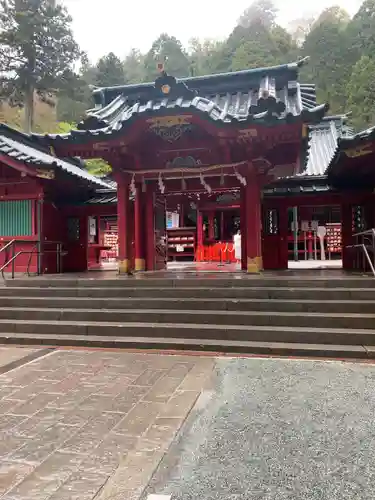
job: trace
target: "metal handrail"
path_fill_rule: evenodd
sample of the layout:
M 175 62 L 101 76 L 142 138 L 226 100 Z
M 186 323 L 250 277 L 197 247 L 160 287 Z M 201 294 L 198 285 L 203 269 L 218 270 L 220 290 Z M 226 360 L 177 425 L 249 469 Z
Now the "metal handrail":
M 30 273 L 29 271 L 31 263 L 34 250 L 34 249 L 38 248 L 39 244 L 39 242 L 37 242 L 32 249 L 30 253 L 30 254 L 28 262 L 27 269 L 26 271 L 28 276 L 30 277 Z
M 14 279 L 14 273 L 15 275 L 14 268 L 14 262 L 18 256 L 24 253 L 26 253 L 28 252 L 20 251 L 18 252 L 12 256 L 12 258 L 5 263 L 0 269 L 0 271 L 2 275 L 3 281 L 4 279 L 4 271 L 11 263 L 12 265 L 12 279 Z
M 56 253 L 57 259 L 57 273 L 61 273 L 61 258 L 63 253 L 62 251 L 62 247 L 63 243 L 59 241 L 48 240 L 44 241 L 43 240 L 43 245 L 53 244 L 56 245 L 56 250 L 45 250 L 36 252 L 36 255 L 43 255 L 46 253 Z M 37 243 L 33 248 L 30 254 L 27 267 L 27 271 L 26 272 L 29 277 L 30 275 L 30 266 L 32 261 L 32 257 L 34 254 L 34 250 L 39 247 L 40 243 L 41 242 L 37 242 Z M 41 273 L 37 272 L 39 273 L 37 274 L 43 274 Z
M 367 230 L 356 233 L 352 235 L 355 240 L 355 244 L 346 246 L 347 249 L 352 248 L 361 249 L 374 277 L 375 277 L 375 227 Z M 374 263 L 370 256 L 369 249 L 372 253 L 372 256 L 374 260 Z
M 0 269 L 1 275 L 4 280 L 4 271 L 11 263 L 12 267 L 12 271 L 11 274 L 13 280 L 15 276 L 15 268 L 14 264 L 16 260 L 20 255 L 25 254 L 30 255 L 28 262 L 26 274 L 27 273 L 29 277 L 30 275 L 29 269 L 35 249 L 39 246 L 40 242 L 35 243 L 31 251 L 22 250 L 16 253 L 13 253 L 12 257 L 6 262 L 3 265 Z M 41 252 L 39 251 L 35 253 L 38 255 L 43 255 L 46 253 L 56 253 L 58 260 L 58 270 L 60 271 L 61 264 L 62 246 L 62 242 L 54 241 L 47 241 L 49 240 L 43 242 L 43 244 L 56 244 L 56 250 L 45 250 Z M 23 240 L 13 240 L 5 246 L 15 248 L 14 244 Z M 24 242 L 29 242 L 29 240 L 24 240 Z M 39 269 L 37 274 L 40 274 Z
M 0 248 L 0 254 L 5 251 L 13 247 L 18 243 L 29 243 L 33 241 L 34 240 L 26 239 L 16 239 L 16 238 L 10 241 Z
M 4 251 L 6 250 L 13 245 L 16 241 L 15 239 L 12 240 L 7 243 L 7 244 L 0 248 L 0 254 Z
M 370 235 L 374 237 L 375 237 L 375 228 L 371 228 L 371 229 L 361 232 L 360 232 L 353 234 L 353 237 L 366 236 Z
M 364 244 L 358 244 L 356 245 L 351 245 L 346 247 L 349 248 L 361 248 L 363 251 L 367 261 L 369 265 L 374 276 L 375 276 L 375 268 L 372 262 L 371 261 L 367 248 Z

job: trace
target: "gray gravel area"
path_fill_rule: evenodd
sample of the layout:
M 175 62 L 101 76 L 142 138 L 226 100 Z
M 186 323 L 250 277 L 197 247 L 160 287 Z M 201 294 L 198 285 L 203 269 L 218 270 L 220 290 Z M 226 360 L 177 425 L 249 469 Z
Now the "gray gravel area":
M 212 390 L 202 395 L 186 422 L 179 436 L 160 465 L 143 497 L 151 493 L 172 494 L 172 500 L 240 500 L 276 500 L 292 499 L 315 500 L 364 500 L 375 499 L 375 365 L 332 361 L 319 361 L 247 358 L 243 359 L 218 359 Z

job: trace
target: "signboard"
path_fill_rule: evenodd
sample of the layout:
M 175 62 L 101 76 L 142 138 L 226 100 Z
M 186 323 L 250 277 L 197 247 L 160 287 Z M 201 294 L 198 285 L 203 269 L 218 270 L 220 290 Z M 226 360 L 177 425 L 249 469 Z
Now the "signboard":
M 179 214 L 175 212 L 167 212 L 166 215 L 166 221 L 167 229 L 171 229 L 178 228 L 179 226 Z

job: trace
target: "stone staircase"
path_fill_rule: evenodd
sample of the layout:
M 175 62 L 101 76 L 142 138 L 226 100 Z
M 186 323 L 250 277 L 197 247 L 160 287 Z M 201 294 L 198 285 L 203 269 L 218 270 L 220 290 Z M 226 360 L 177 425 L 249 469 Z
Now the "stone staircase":
M 0 343 L 139 348 L 201 350 L 241 353 L 307 355 L 337 357 L 375 357 L 375 280 L 371 278 L 318 278 L 263 276 L 251 277 L 221 276 L 177 279 L 152 277 L 100 279 L 36 278 L 9 280 L 0 289 Z

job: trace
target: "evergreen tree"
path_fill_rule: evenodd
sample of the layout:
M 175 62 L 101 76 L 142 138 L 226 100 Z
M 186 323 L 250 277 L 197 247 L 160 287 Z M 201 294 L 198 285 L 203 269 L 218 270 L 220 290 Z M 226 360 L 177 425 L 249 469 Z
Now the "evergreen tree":
M 210 74 L 218 72 L 222 58 L 222 50 L 225 43 L 206 39 L 202 41 L 196 38 L 192 38 L 189 42 L 190 64 L 190 68 L 192 76 L 197 76 Z
M 348 25 L 348 36 L 350 39 L 350 54 L 351 60 L 358 61 L 363 54 L 374 58 L 375 44 L 375 0 L 365 0 L 356 14 Z
M 154 42 L 150 50 L 145 57 L 144 63 L 145 71 L 145 80 L 152 81 L 159 75 L 157 68 L 157 63 L 161 61 L 165 63 L 165 68 L 168 74 L 177 77 L 182 77 L 189 76 L 190 72 L 190 63 L 187 55 L 182 46 L 181 42 L 174 37 L 163 33 Z
M 320 16 L 314 24 L 303 45 L 302 50 L 302 56 L 310 56 L 310 63 L 301 71 L 301 78 L 316 84 L 318 93 L 319 100 L 330 103 L 331 111 L 335 113 L 344 111 L 346 100 L 346 86 L 350 77 L 351 71 L 351 63 L 348 59 L 347 52 L 349 41 L 347 37 L 347 29 L 349 18 L 348 14 L 340 8 L 333 7 L 322 12 Z
M 375 103 L 374 99 L 375 91 L 375 60 L 366 55 L 363 55 L 353 68 L 353 71 L 348 86 L 348 111 L 352 111 L 351 124 L 358 130 L 360 130 L 374 124 L 375 120 Z
M 126 83 L 139 83 L 145 79 L 144 68 L 144 57 L 139 50 L 133 48 L 125 58 L 123 65 L 123 69 Z
M 249 27 L 254 23 L 258 24 L 262 24 L 265 28 L 269 30 L 274 27 L 277 14 L 277 9 L 274 4 L 272 0 L 256 0 L 246 9 L 241 16 L 238 21 L 238 25 L 245 28 Z
M 68 85 L 58 93 L 57 100 L 57 120 L 60 122 L 77 123 L 84 119 L 87 110 L 92 108 L 94 104 L 92 97 L 92 88 L 95 84 L 97 71 L 95 66 L 92 66 L 86 54 L 83 54 L 81 58 L 81 66 L 79 74 L 71 73 L 70 84 Z
M 99 60 L 97 64 L 96 71 L 95 84 L 100 87 L 107 87 L 119 85 L 123 85 L 125 82 L 124 70 L 123 65 L 119 58 L 111 51 L 108 55 L 104 56 Z
M 252 5 L 244 14 L 228 39 L 227 46 L 231 55 L 231 59 L 230 70 L 236 71 L 245 69 L 275 65 L 288 62 L 291 56 L 291 52 L 296 49 L 296 45 L 289 33 L 280 26 L 275 23 L 276 10 L 273 5 L 269 0 L 262 0 Z
M 70 26 L 71 20 L 65 8 L 53 0 L 0 0 L 0 99 L 7 101 L 12 106 L 23 106 L 25 110 L 24 130 L 28 132 L 33 126 L 35 96 L 54 106 L 56 92 L 68 85 L 71 79 L 71 67 L 80 55 L 78 47 L 73 37 Z

